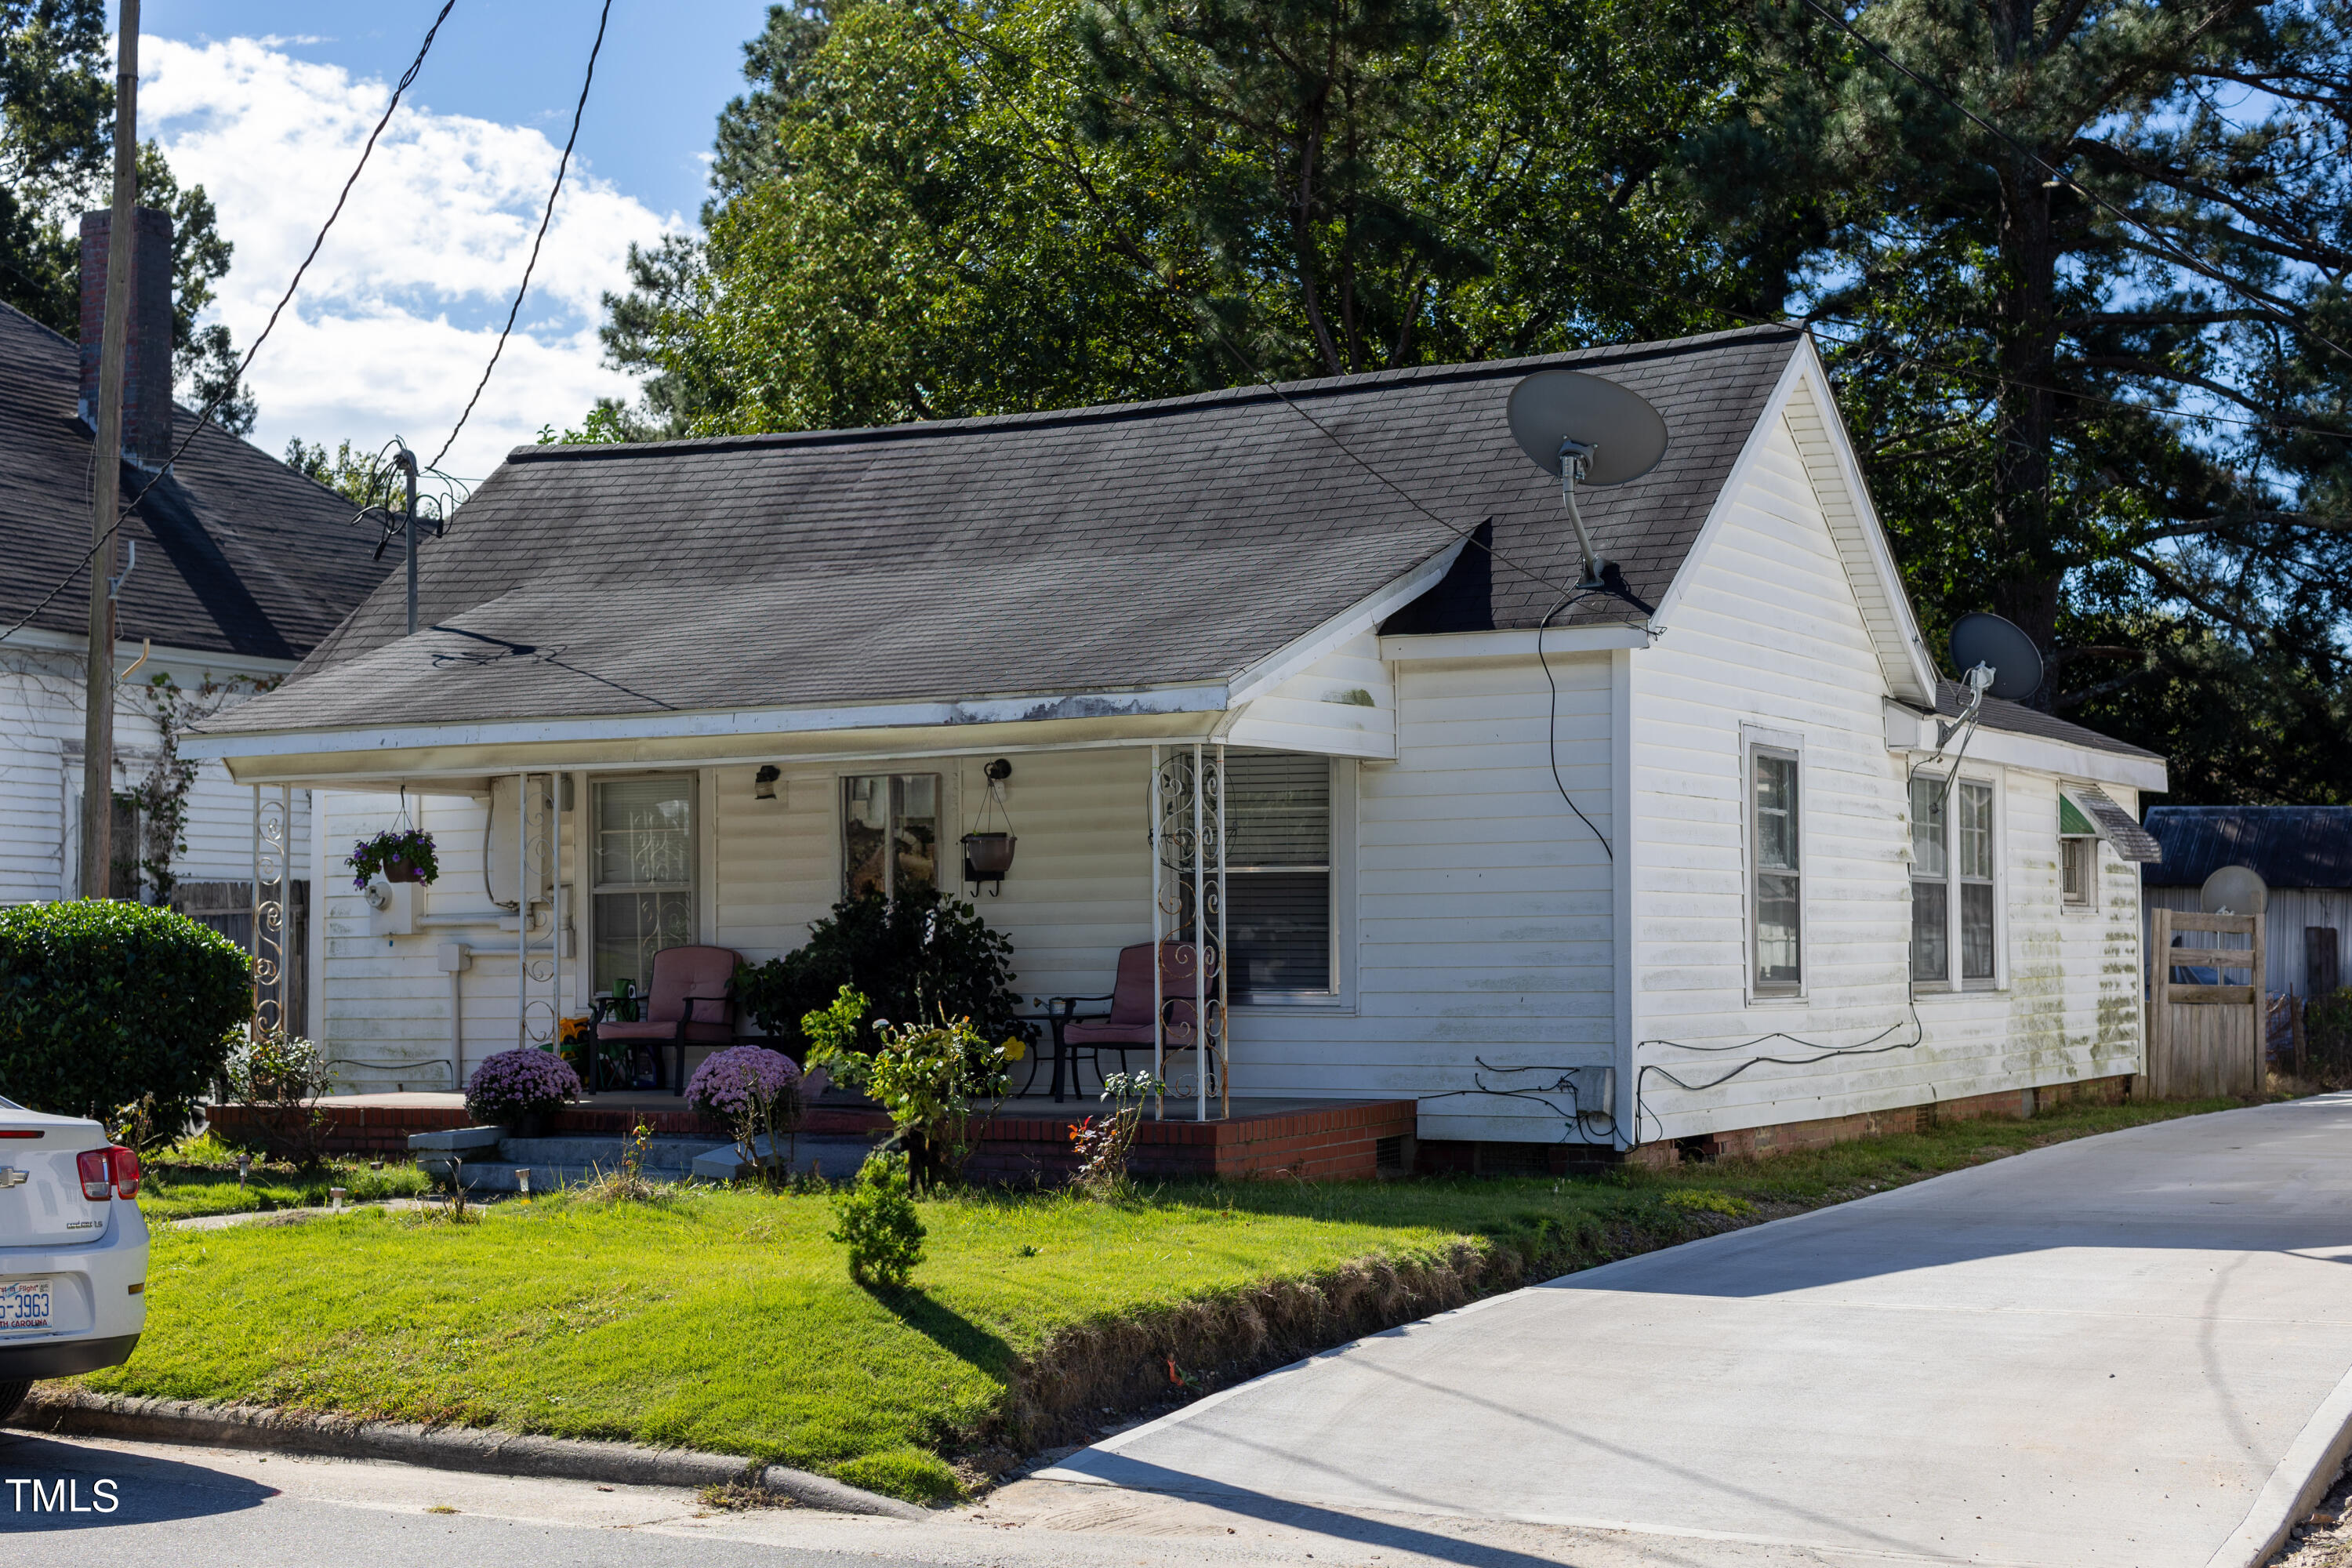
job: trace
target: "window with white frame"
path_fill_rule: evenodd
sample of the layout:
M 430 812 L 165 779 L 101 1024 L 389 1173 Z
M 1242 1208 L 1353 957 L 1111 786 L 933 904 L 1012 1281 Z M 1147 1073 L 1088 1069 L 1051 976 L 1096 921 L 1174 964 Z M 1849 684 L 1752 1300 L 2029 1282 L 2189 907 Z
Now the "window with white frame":
M 1795 994 L 1801 987 L 1801 855 L 1800 763 L 1794 751 L 1766 745 L 1751 745 L 1749 763 L 1750 785 L 1749 822 L 1752 988 L 1757 994 Z
M 629 979 L 641 991 L 650 988 L 653 954 L 662 949 L 697 942 L 696 884 L 695 773 L 681 773 L 597 783 L 593 792 L 594 815 L 592 867 L 593 978 L 596 991 L 609 992 L 620 979 Z
M 2098 861 L 2096 826 L 2063 792 L 2059 797 L 2059 830 L 2062 902 L 2069 908 L 2087 908 L 2094 903 Z
M 1231 959 L 1228 982 L 1233 999 L 1264 1001 L 1286 996 L 1328 995 L 1337 990 L 1333 879 L 1333 763 L 1324 756 L 1234 749 L 1225 754 L 1226 932 Z
M 1998 976 L 1998 829 L 1994 787 L 1990 783 L 1915 775 L 1909 786 L 1912 868 L 1911 971 L 1915 984 L 1934 986 L 1993 984 Z

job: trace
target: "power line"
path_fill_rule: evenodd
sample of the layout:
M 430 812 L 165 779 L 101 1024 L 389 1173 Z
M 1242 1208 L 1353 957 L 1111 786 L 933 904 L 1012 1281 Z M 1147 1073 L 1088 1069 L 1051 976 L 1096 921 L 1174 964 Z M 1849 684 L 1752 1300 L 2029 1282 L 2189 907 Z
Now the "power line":
M 1840 14 L 1817 0 L 1803 0 L 1804 5 L 1863 45 L 1876 58 L 1940 100 L 2039 167 L 2044 174 L 2117 220 L 2138 231 L 2166 258 L 2217 283 L 2273 321 L 2305 333 L 2352 363 L 2352 352 L 2244 286 L 2216 266 L 2198 260 L 2151 227 L 2080 184 L 2020 140 L 1968 107 L 1942 87 L 1903 64 Z
M 415 81 L 441 26 L 453 9 L 456 0 L 446 0 L 407 69 L 400 76 L 386 108 L 367 138 L 359 159 L 344 183 L 334 205 L 262 329 L 222 389 L 199 414 L 193 426 L 162 468 L 119 510 L 117 518 L 91 545 L 72 569 L 29 610 L 0 634 L 0 643 L 19 632 L 78 578 L 101 551 L 110 546 L 123 522 L 186 452 L 223 404 L 236 392 L 262 344 L 267 341 L 344 206 L 356 182 L 405 91 Z M 93 446 L 93 461 L 99 460 Z
M 481 377 L 452 431 L 426 468 L 436 469 L 469 418 L 499 359 L 517 320 L 573 152 L 609 17 L 611 0 L 604 0 L 598 26 L 567 140 L 559 161 L 559 166 L 509 317 Z

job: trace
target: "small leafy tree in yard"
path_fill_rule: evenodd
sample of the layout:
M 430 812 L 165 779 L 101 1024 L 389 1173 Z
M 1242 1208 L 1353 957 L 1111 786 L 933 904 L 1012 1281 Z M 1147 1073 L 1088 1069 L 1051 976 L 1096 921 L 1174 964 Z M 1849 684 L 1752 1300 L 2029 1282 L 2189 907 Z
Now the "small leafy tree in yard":
M 0 909 L 0 1093 L 35 1109 L 68 1115 L 100 1115 L 152 1093 L 155 1126 L 175 1133 L 191 1121 L 196 1102 L 226 1068 L 234 1032 L 248 1019 L 252 1004 L 250 959 L 237 944 L 210 928 L 165 909 L 110 900 L 79 900 Z
M 867 1061 L 869 1091 L 889 1114 L 899 1139 L 912 1158 L 915 1179 L 925 1187 L 959 1177 L 980 1142 L 981 1132 L 1009 1089 L 1009 1066 L 1026 1047 L 1016 1037 L 992 1045 L 975 1033 L 967 1018 L 925 1026 L 885 1026 L 882 1047 Z
M 331 1122 L 314 1102 L 331 1087 L 332 1070 L 319 1047 L 310 1040 L 276 1031 L 239 1042 L 233 1053 L 226 1076 L 233 1100 L 252 1107 L 265 1154 L 310 1169 L 322 1163 Z
M 922 1258 L 925 1232 L 914 1205 L 907 1155 L 878 1151 L 868 1157 L 853 1184 L 834 1196 L 836 1224 L 829 1238 L 849 1248 L 848 1266 L 853 1281 L 864 1286 L 903 1287 Z
M 1115 1196 L 1126 1188 L 1129 1155 L 1139 1127 L 1145 1100 L 1166 1092 L 1165 1082 L 1148 1072 L 1124 1072 L 1108 1075 L 1103 1079 L 1102 1099 L 1113 1102 L 1110 1113 L 1100 1121 L 1091 1115 L 1071 1129 L 1070 1137 L 1080 1163 L 1076 1184 L 1080 1191 L 1097 1199 Z
M 873 892 L 837 902 L 829 918 L 814 923 L 807 944 L 777 959 L 739 970 L 736 984 L 742 1006 L 784 1050 L 802 1050 L 816 1042 L 803 1031 L 806 1016 L 827 1009 L 845 986 L 871 1000 L 856 1044 L 869 1051 L 878 1046 L 882 1024 L 967 1016 L 986 1039 L 1029 1035 L 1016 1016 L 1021 1002 L 1012 989 L 1011 941 L 987 925 L 971 905 L 926 889 L 908 890 L 893 901 Z

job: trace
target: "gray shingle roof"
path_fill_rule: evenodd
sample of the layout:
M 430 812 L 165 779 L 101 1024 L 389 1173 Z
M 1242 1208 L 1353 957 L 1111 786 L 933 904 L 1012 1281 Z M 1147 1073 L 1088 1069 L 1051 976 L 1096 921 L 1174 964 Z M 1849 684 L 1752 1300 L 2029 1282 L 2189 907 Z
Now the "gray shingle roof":
M 908 701 L 1144 688 L 1227 679 L 1456 543 L 1458 532 L 1492 518 L 1496 551 L 1544 583 L 1496 561 L 1484 617 L 1497 626 L 1535 625 L 1580 571 L 1556 485 L 1516 448 L 1503 417 L 1509 389 L 1532 367 L 1569 363 L 1622 382 L 1659 407 L 1673 440 L 1664 462 L 1640 482 L 1588 494 L 1587 521 L 1635 593 L 1654 603 L 1671 582 L 1801 336 L 1794 328 L 1764 328 L 1559 356 L 1292 384 L 1281 398 L 1261 386 L 1139 405 L 874 429 L 514 451 L 425 551 L 421 634 L 405 640 L 400 584 L 387 584 L 312 655 L 292 682 L 212 727 L 250 731 Z M 1624 606 L 1589 603 L 1558 623 L 1625 616 Z
M 139 544 L 137 565 L 122 590 L 118 624 L 123 636 L 181 647 L 292 659 L 305 656 L 374 588 L 385 570 L 372 561 L 373 531 L 347 526 L 349 503 L 241 440 L 207 427 L 125 525 L 124 537 Z M 87 626 L 87 574 L 78 564 L 89 548 L 91 435 L 77 416 L 79 370 L 76 345 L 9 307 L 0 306 L 0 626 L 14 622 L 69 572 L 75 579 L 31 624 L 46 629 L 80 633 Z M 122 481 L 127 500 L 147 479 L 126 465 Z M 194 417 L 184 408 L 175 414 L 183 436 Z
M 2116 754 L 2160 759 L 2158 754 L 2023 705 L 1988 696 L 1984 700 L 1980 721 L 1984 728 L 2040 738 Z M 1938 679 L 1938 714 L 1954 719 L 1966 710 L 1968 697 L 1966 689 L 1955 680 Z
M 2153 807 L 2147 813 L 2146 826 L 2163 847 L 2163 859 L 2145 872 L 2145 881 L 2151 886 L 2200 886 L 2213 871 L 2230 864 L 2251 867 L 2273 888 L 2352 888 L 2352 806 L 2167 806 Z

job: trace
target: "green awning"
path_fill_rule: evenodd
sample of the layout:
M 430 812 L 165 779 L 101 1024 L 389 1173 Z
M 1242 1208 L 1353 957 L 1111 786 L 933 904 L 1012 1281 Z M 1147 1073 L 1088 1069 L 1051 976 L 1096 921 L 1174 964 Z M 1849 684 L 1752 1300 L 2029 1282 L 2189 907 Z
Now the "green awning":
M 2099 832 L 2097 826 L 2084 814 L 2068 795 L 2062 792 L 2059 797 L 2059 832 L 2061 836 L 2097 837 Z

